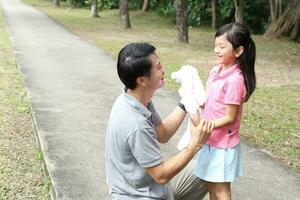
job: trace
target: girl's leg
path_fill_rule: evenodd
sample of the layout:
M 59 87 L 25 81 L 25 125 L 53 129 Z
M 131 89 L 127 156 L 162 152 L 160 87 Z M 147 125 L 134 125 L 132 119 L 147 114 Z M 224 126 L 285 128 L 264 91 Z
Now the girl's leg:
M 210 196 L 210 200 L 231 200 L 231 189 L 230 184 L 229 182 L 225 182 L 223 183 L 208 183 L 208 189 Z
M 207 185 L 208 190 L 209 194 L 209 199 L 212 200 L 216 200 L 216 197 L 214 193 L 214 183 L 208 182 Z

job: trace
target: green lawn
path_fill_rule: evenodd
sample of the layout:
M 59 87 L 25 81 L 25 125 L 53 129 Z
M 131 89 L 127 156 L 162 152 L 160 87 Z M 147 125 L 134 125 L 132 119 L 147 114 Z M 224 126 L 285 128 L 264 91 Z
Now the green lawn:
M 245 140 L 268 152 L 279 159 L 283 161 L 296 170 L 300 171 L 300 103 L 299 99 L 300 93 L 300 44 L 285 40 L 278 40 L 270 41 L 261 36 L 253 35 L 257 48 L 257 55 L 256 70 L 258 82 L 258 87 L 253 96 L 245 106 L 244 118 L 241 132 Z M 55 8 L 51 5 L 51 1 L 43 0 L 24 0 L 29 4 L 33 5 L 44 12 L 71 31 L 83 38 L 90 41 L 115 56 L 124 45 L 133 42 L 148 42 L 154 44 L 157 48 L 157 52 L 167 72 L 167 85 L 169 89 L 174 90 L 178 87 L 170 78 L 170 73 L 176 70 L 183 64 L 192 64 L 198 68 L 201 77 L 205 82 L 209 70 L 215 63 L 215 58 L 213 52 L 213 37 L 215 31 L 209 28 L 193 28 L 189 29 L 190 44 L 180 44 L 175 42 L 176 34 L 176 30 L 172 20 L 159 16 L 155 13 L 151 12 L 145 14 L 138 11 L 130 12 L 132 30 L 123 30 L 119 22 L 117 10 L 100 11 L 100 18 L 91 20 L 89 10 L 85 9 L 74 9 L 70 8 L 63 1 L 60 8 Z
M 27 95 L 23 87 L 17 67 L 4 20 L 2 12 L 0 9 L 0 102 L 1 100 L 0 109 L 0 200 L 13 199 L 49 199 L 49 193 L 46 188 L 45 179 L 43 172 L 42 163 L 40 158 L 42 153 L 38 153 L 38 147 L 32 126 L 30 111 Z

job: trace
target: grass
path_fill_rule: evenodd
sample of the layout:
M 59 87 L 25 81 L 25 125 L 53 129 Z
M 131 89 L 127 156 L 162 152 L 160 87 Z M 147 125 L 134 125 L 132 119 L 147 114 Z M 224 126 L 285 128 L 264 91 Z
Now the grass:
M 300 92 L 299 85 L 284 85 L 282 86 L 274 86 L 270 87 L 262 86 L 258 88 L 249 103 L 245 104 L 244 116 L 242 126 L 242 134 L 247 141 L 263 149 L 274 156 L 285 162 L 290 166 L 300 171 L 300 124 L 299 120 L 300 112 L 300 103 L 299 94 Z
M 49 199 L 49 192 L 46 188 L 46 184 L 42 166 L 42 161 L 37 159 L 38 153 L 39 152 L 32 126 L 30 111 L 27 94 L 23 87 L 19 74 L 4 21 L 2 12 L 0 9 L 0 94 L 0 98 L 1 102 L 0 107 L 0 200 L 15 199 Z
M 256 43 L 257 49 L 257 54 L 256 71 L 258 82 L 258 87 L 253 96 L 245 106 L 244 116 L 241 133 L 245 140 L 268 152 L 300 172 L 300 131 L 299 127 L 300 109 L 299 92 L 300 78 L 300 44 L 286 40 L 275 40 L 271 41 L 259 35 L 254 35 L 253 38 Z M 215 31 L 209 28 L 191 28 L 189 32 L 190 44 L 180 44 L 175 41 L 176 35 L 176 30 L 172 20 L 159 16 L 155 13 L 151 12 L 144 14 L 138 11 L 132 11 L 130 14 L 133 28 L 129 30 L 123 30 L 119 22 L 117 10 L 100 11 L 100 18 L 92 19 L 91 20 L 89 10 L 85 9 L 74 9 L 70 8 L 63 1 L 60 8 L 56 8 L 51 5 L 51 1 L 45 0 L 23 0 L 27 3 L 35 6 L 72 32 L 94 43 L 106 51 L 116 56 L 118 52 L 126 43 L 143 41 L 151 43 L 157 47 L 157 52 L 160 57 L 162 64 L 166 67 L 167 81 L 167 85 L 169 89 L 174 90 L 178 87 L 170 78 L 170 73 L 176 70 L 183 64 L 192 64 L 198 68 L 201 77 L 205 82 L 209 70 L 215 63 L 215 58 L 213 54 L 213 37 Z

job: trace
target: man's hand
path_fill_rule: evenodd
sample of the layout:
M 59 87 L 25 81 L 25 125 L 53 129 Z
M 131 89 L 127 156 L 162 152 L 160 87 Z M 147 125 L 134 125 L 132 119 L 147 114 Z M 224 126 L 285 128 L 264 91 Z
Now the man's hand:
M 213 127 L 214 129 L 214 125 L 212 122 L 205 120 L 201 120 L 199 124 L 200 125 L 195 126 L 192 122 L 191 125 L 192 137 L 190 142 L 188 146 L 188 150 L 189 149 L 197 151 L 205 144 L 212 131 Z
M 166 184 L 172 178 L 182 170 L 195 155 L 198 151 L 206 142 L 213 128 L 213 124 L 209 121 L 201 120 L 199 124 L 200 125 L 195 126 L 191 123 L 192 138 L 187 148 L 185 148 L 179 152 L 179 153 L 165 161 L 156 166 L 145 168 L 146 171 L 157 183 L 162 184 Z

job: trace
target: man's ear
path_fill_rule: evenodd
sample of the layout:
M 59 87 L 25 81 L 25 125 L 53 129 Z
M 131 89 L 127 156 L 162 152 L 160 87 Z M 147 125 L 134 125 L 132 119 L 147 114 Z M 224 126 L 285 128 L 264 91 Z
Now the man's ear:
M 244 51 L 244 47 L 242 46 L 239 47 L 235 50 L 236 54 L 235 55 L 237 58 L 242 55 Z
M 137 85 L 140 85 L 144 87 L 146 86 L 145 79 L 142 75 L 141 77 L 138 77 L 137 80 Z

